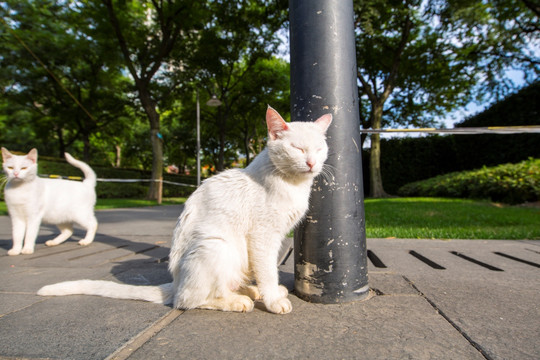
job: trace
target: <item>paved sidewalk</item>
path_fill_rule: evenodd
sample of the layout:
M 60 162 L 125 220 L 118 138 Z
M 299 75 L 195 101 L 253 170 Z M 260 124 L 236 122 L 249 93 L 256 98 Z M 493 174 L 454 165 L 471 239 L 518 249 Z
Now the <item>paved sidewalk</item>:
M 100 226 L 94 243 L 83 248 L 75 242 L 85 234 L 77 230 L 74 239 L 51 249 L 43 245 L 57 233 L 54 227 L 42 226 L 35 254 L 10 257 L 5 254 L 11 246 L 10 220 L 0 215 L 0 358 L 107 359 L 408 359 L 540 359 L 540 241 L 501 241 L 369 239 L 369 280 L 374 295 L 367 301 L 336 305 L 310 304 L 292 295 L 293 313 L 281 316 L 268 313 L 260 303 L 252 313 L 242 314 L 203 310 L 179 311 L 159 304 L 87 296 L 39 297 L 34 294 L 41 286 L 61 281 L 81 279 L 105 279 L 131 284 L 161 284 L 171 280 L 166 268 L 171 236 L 182 206 L 98 211 L 97 215 Z M 280 266 L 282 282 L 292 290 L 294 278 L 292 256 Z

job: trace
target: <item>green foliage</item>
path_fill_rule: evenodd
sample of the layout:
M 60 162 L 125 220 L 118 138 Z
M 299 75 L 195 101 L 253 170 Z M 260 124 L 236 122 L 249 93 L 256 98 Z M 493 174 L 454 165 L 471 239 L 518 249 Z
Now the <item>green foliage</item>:
M 164 165 L 193 166 L 195 154 L 195 87 L 201 92 L 203 162 L 216 165 L 215 155 L 222 146 L 229 166 L 245 148 L 245 141 L 258 141 L 262 132 L 259 118 L 247 114 L 269 104 L 288 102 L 288 65 L 271 58 L 282 41 L 279 35 L 287 18 L 287 2 L 283 0 L 258 0 L 237 2 L 180 0 L 171 2 L 105 0 L 101 1 L 5 0 L 0 7 L 0 14 L 4 22 L 0 24 L 0 84 L 3 95 L 0 99 L 0 144 L 10 149 L 26 151 L 35 146 L 43 155 L 60 156 L 66 151 L 93 164 L 150 169 L 155 159 L 163 159 Z M 152 145 L 151 129 L 159 131 L 164 141 L 163 155 Z M 219 109 L 205 108 L 204 104 L 214 92 L 224 103 Z M 91 119 L 62 88 L 68 89 L 91 114 Z M 31 55 L 22 42 L 43 61 L 50 73 Z
M 103 153 L 103 149 L 95 146 L 90 150 L 90 137 L 95 136 L 105 137 L 109 140 L 122 134 L 126 120 L 127 94 L 129 81 L 123 74 L 119 64 L 120 54 L 114 48 L 110 35 L 96 30 L 104 14 L 90 5 L 82 11 L 83 2 L 59 2 L 52 0 L 6 0 L 0 9 L 4 21 L 0 27 L 0 52 L 0 82 L 3 86 L 3 96 L 9 105 L 1 110 L 9 118 L 10 132 L 0 134 L 3 145 L 15 148 L 22 146 L 37 147 L 42 154 L 60 155 L 68 148 L 84 154 L 84 158 L 88 161 L 92 152 L 98 159 Z
M 408 183 L 415 181 L 429 178 L 438 175 L 455 171 L 461 170 L 461 161 L 456 150 L 455 142 L 455 138 L 450 136 L 444 136 L 434 135 L 421 138 L 407 138 L 381 139 L 381 169 L 383 176 L 384 189 L 394 195 L 400 187 Z
M 518 91 L 509 95 L 502 100 L 495 103 L 481 112 L 471 116 L 455 125 L 457 127 L 476 127 L 499 126 L 511 126 L 534 125 L 540 125 L 540 102 L 537 100 L 540 99 L 540 81 L 537 80 L 533 83 L 524 87 Z
M 96 203 L 95 210 L 111 209 L 124 208 L 141 207 L 154 206 L 158 205 L 155 200 L 141 199 L 124 199 L 114 198 L 108 199 L 98 198 Z M 184 204 L 187 198 L 183 197 L 176 197 L 174 198 L 163 198 L 161 205 L 173 205 Z M 0 214 L 2 213 L 0 209 Z
M 428 5 L 434 15 L 439 18 L 439 30 L 447 34 L 448 38 L 461 44 L 465 56 L 476 64 L 482 75 L 482 80 L 477 84 L 479 92 L 499 100 L 516 86 L 506 76 L 505 71 L 510 68 L 522 72 L 525 81 L 529 83 L 536 80 L 540 72 L 537 49 L 540 42 L 539 9 L 536 1 L 495 0 L 488 1 L 480 0 L 430 0 Z
M 515 204 L 530 201 L 538 201 L 540 197 L 540 159 L 531 159 L 515 164 L 507 164 L 494 167 L 484 167 L 478 170 L 464 172 L 452 173 L 405 185 L 399 189 L 398 194 L 402 196 L 421 196 L 471 198 L 481 199 L 485 198 L 511 204 Z
M 379 129 L 386 126 L 426 126 L 454 109 L 484 97 L 499 99 L 517 86 L 506 76 L 509 69 L 522 71 L 527 82 L 535 81 L 540 70 L 537 51 L 540 31 L 536 7 L 528 8 L 525 0 L 519 4 L 511 0 L 481 1 L 444 0 L 408 1 L 357 0 L 353 2 L 355 14 L 360 111 L 361 124 L 363 128 Z M 379 135 L 374 133 L 371 137 L 370 178 L 370 195 L 377 197 L 384 195 Z
M 386 140 L 381 140 L 381 167 L 384 187 L 389 194 L 396 194 L 401 186 L 409 183 L 452 172 L 476 169 L 486 166 L 493 166 L 505 163 L 515 163 L 525 160 L 530 157 L 540 158 L 539 134 L 530 134 L 494 135 L 485 134 L 473 135 L 433 135 L 416 138 L 394 138 Z M 479 113 L 467 119 L 456 126 L 476 126 L 480 127 L 499 126 L 540 125 L 540 104 L 537 100 L 540 95 L 540 82 L 536 82 Z M 365 167 L 364 172 L 367 178 L 369 168 Z M 364 159 L 369 159 L 369 153 L 365 153 Z M 365 181 L 366 188 L 370 183 Z

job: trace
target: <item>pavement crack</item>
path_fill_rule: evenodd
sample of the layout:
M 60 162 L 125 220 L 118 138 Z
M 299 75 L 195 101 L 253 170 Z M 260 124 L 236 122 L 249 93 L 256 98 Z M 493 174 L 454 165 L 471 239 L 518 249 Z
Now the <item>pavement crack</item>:
M 183 310 L 171 309 L 170 311 L 131 339 L 106 358 L 105 360 L 122 360 L 127 359 L 140 348 L 162 330 L 185 312 Z
M 437 312 L 440 315 L 453 327 L 459 332 L 461 336 L 469 342 L 469 344 L 475 348 L 486 360 L 493 360 L 493 358 L 489 356 L 482 346 L 475 341 L 462 329 L 448 316 L 439 308 L 435 302 L 430 299 L 409 279 L 406 276 L 402 275 L 403 279 L 420 294 L 420 296 L 426 300 Z

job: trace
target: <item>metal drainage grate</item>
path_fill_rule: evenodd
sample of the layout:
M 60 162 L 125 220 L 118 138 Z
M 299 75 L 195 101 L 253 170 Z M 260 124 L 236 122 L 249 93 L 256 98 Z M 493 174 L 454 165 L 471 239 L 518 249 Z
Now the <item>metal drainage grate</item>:
M 482 262 L 478 260 L 463 254 L 456 251 L 450 251 L 450 253 L 468 261 L 486 268 L 493 271 L 505 271 L 501 269 L 486 263 Z
M 503 269 L 481 261 L 457 251 L 448 251 L 452 254 L 462 259 L 483 267 L 492 271 L 503 272 Z M 421 254 L 411 249 L 408 253 L 412 256 L 434 269 L 439 270 L 446 270 L 445 267 Z M 496 251 L 495 250 L 494 254 L 517 262 L 538 268 L 540 268 L 540 263 L 538 263 L 520 258 L 515 256 Z M 367 250 L 367 257 L 376 268 L 387 268 L 384 262 L 377 256 L 373 250 Z M 535 250 L 530 250 L 537 253 Z
M 526 264 L 535 267 L 540 268 L 540 264 L 526 260 L 509 255 L 504 253 L 498 252 L 494 252 L 494 254 L 507 258 L 512 260 Z
M 410 249 L 409 254 L 413 256 L 419 260 L 423 262 L 434 269 L 441 270 L 445 270 L 446 268 L 433 261 L 422 255 L 413 250 L 411 250 Z
M 387 268 L 387 267 L 382 261 L 373 251 L 369 250 L 367 250 L 367 256 L 374 266 L 378 268 Z

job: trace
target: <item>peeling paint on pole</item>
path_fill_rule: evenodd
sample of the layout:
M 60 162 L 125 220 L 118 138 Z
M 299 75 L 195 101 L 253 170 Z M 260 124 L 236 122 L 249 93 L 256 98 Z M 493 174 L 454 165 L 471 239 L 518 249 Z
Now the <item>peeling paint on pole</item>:
M 358 103 L 356 79 L 356 57 L 354 35 L 352 0 L 290 0 L 291 64 L 291 116 L 293 121 L 313 121 L 323 114 L 332 113 L 334 118 L 327 135 L 330 150 L 326 168 L 331 173 L 318 178 L 313 185 L 309 211 L 304 222 L 295 232 L 295 288 L 297 295 L 309 301 L 325 303 L 347 302 L 366 298 L 369 292 L 367 277 L 367 263 L 361 158 Z

